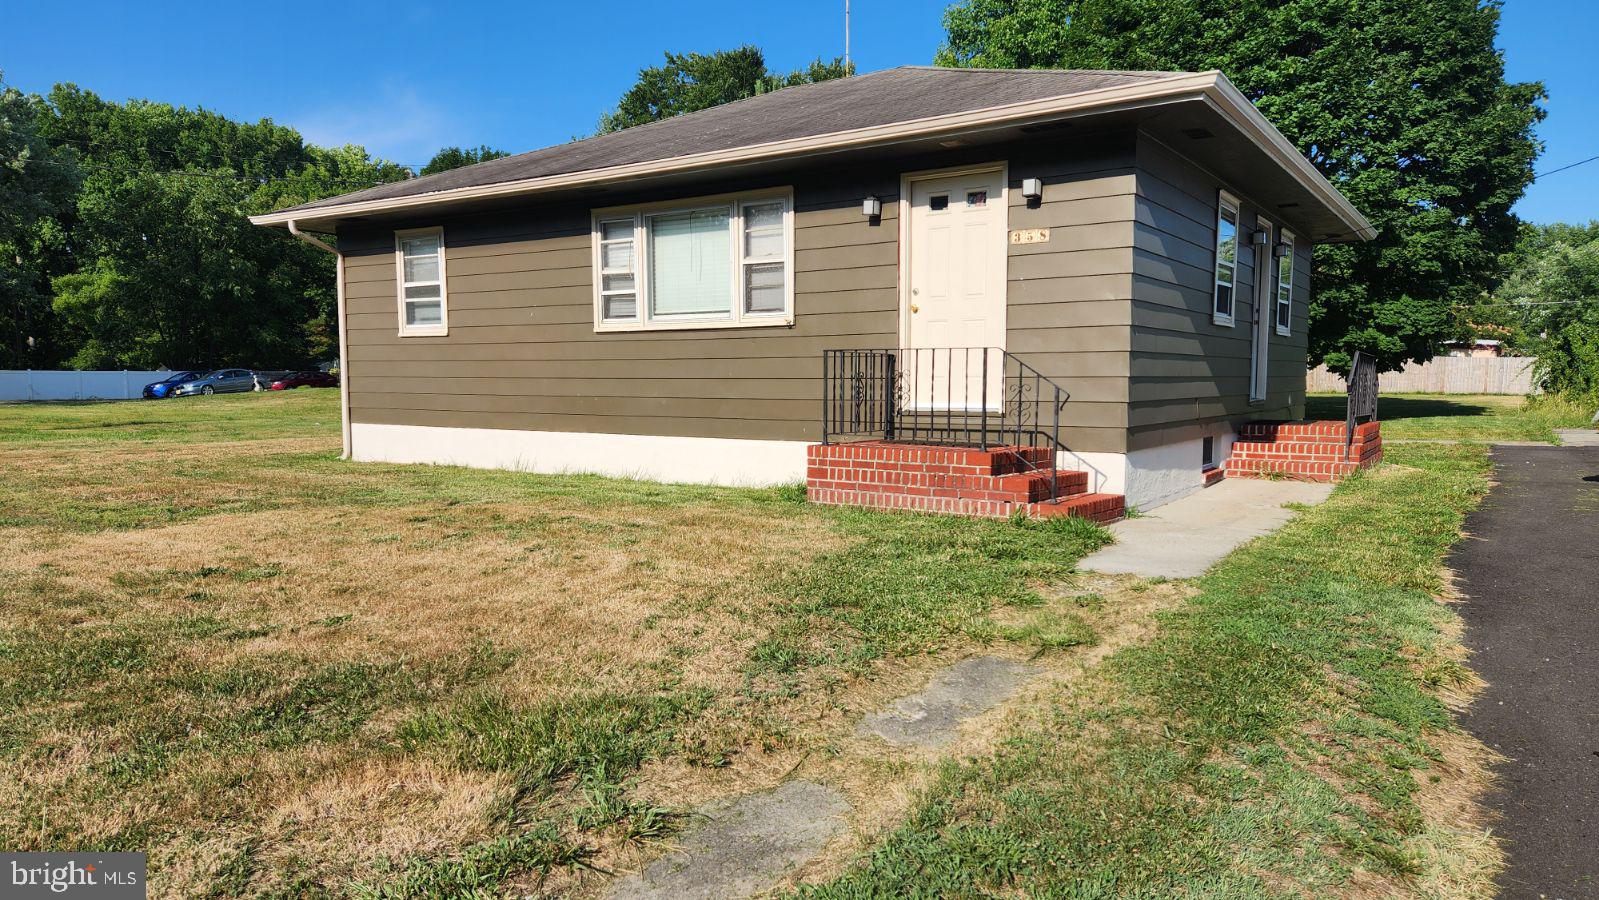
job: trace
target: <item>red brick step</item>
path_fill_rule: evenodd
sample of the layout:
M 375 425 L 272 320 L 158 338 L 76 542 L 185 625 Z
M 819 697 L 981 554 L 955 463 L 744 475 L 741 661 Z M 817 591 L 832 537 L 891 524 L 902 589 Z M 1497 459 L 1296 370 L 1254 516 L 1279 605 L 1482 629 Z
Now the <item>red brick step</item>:
M 1111 506 L 1101 503 L 1067 505 L 1054 501 L 1086 494 L 1089 473 L 1062 469 L 1052 478 L 1048 468 L 1053 453 L 1044 447 L 1000 447 L 985 449 L 899 444 L 873 441 L 847 444 L 813 445 L 808 448 L 807 487 L 810 500 L 821 503 L 1005 518 L 1019 511 L 1031 515 L 1077 514 L 1103 520 Z M 1053 511 L 1041 513 L 1036 508 L 1048 506 Z

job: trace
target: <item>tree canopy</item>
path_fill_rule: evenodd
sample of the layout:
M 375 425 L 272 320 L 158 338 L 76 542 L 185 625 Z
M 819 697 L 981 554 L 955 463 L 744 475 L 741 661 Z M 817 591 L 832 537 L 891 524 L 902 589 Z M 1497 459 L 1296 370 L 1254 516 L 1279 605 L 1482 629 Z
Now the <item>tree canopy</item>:
M 936 60 L 951 66 L 1188 70 L 1221 69 L 1373 223 L 1380 233 L 1372 243 L 1316 247 L 1310 361 L 1344 369 L 1356 349 L 1377 355 L 1389 368 L 1427 359 L 1451 330 L 1455 311 L 1494 287 L 1501 257 L 1516 243 L 1518 222 L 1509 210 L 1532 179 L 1532 164 L 1540 148 L 1531 131 L 1541 116 L 1542 85 L 1506 82 L 1502 56 L 1494 47 L 1501 6 L 1495 0 L 968 0 L 946 12 L 947 41 Z
M 508 152 L 481 145 L 475 148 L 446 147 L 437 152 L 427 164 L 420 170 L 419 175 L 425 176 L 509 156 Z
M 39 121 L 45 111 L 36 99 L 0 85 L 0 367 L 13 367 L 35 358 L 48 359 L 60 353 L 48 324 L 52 316 L 47 260 L 65 246 L 65 236 L 56 218 L 68 208 L 81 177 L 73 151 L 52 147 L 39 132 Z
M 306 144 L 296 130 L 264 120 L 245 124 L 209 111 L 144 101 L 110 102 L 73 85 L 58 85 L 45 97 L 5 91 L 0 102 L 0 161 L 26 158 L 26 165 L 0 166 L 0 306 L 0 366 L 46 368 L 64 364 L 80 368 L 125 367 L 293 366 L 324 359 L 334 351 L 332 257 L 249 222 L 246 216 L 410 176 L 404 168 L 373 159 L 359 146 L 329 149 Z
M 1599 401 L 1599 220 L 1582 225 L 1558 224 L 1524 227 L 1518 244 L 1505 260 L 1507 275 L 1495 291 L 1464 316 L 1469 336 L 1503 339 L 1517 352 L 1538 357 L 1534 375 L 1545 391 Z
M 707 54 L 666 52 L 664 65 L 642 69 L 636 83 L 620 99 L 616 108 L 600 117 L 599 132 L 606 133 L 728 103 L 784 87 L 845 77 L 854 71 L 839 58 L 828 62 L 818 59 L 804 68 L 784 75 L 768 71 L 762 50 L 747 44 L 734 49 Z

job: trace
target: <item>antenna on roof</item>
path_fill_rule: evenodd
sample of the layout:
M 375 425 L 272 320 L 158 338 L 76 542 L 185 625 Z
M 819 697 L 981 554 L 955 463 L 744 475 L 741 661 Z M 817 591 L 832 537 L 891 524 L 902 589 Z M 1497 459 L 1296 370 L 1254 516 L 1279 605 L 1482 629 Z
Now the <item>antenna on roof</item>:
M 850 0 L 844 0 L 844 66 L 846 74 L 850 72 Z

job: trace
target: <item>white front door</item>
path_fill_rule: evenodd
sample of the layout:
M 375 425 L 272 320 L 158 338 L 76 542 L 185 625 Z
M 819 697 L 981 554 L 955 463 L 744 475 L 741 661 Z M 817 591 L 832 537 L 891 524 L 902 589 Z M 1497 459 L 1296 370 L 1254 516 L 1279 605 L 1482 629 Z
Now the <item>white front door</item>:
M 1003 169 L 988 170 L 918 177 L 909 181 L 908 252 L 908 288 L 905 299 L 906 388 L 912 393 L 909 404 L 919 408 L 979 409 L 986 389 L 989 408 L 998 408 L 1002 392 L 1003 359 L 998 352 L 1006 346 L 1006 258 L 1007 210 Z M 981 350 L 988 347 L 986 374 Z

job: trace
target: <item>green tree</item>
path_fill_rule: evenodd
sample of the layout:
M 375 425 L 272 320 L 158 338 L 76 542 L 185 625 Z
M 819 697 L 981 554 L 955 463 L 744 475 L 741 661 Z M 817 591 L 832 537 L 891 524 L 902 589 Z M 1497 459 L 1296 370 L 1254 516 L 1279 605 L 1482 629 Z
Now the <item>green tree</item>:
M 665 53 L 665 65 L 641 69 L 637 82 L 620 99 L 616 109 L 601 116 L 599 132 L 606 133 L 724 104 L 785 87 L 853 75 L 853 67 L 838 59 L 828 62 L 818 59 L 802 69 L 786 74 L 769 72 L 760 48 L 746 45 L 735 49 L 705 54 L 691 53 L 683 54 Z
M 1514 255 L 1514 267 L 1496 291 L 1473 315 L 1474 323 L 1492 322 L 1511 336 L 1516 347 L 1537 357 L 1535 376 L 1545 391 L 1599 401 L 1599 220 L 1583 225 L 1558 224 L 1527 228 Z
M 1540 148 L 1531 131 L 1541 116 L 1542 85 L 1506 82 L 1502 55 L 1493 47 L 1501 10 L 1495 0 L 1016 0 L 966 0 L 946 12 L 947 41 L 936 57 L 941 65 L 1223 71 L 1378 228 L 1378 239 L 1364 244 L 1320 246 L 1316 249 L 1310 359 L 1342 370 L 1356 349 L 1376 354 L 1388 369 L 1427 359 L 1453 327 L 1452 309 L 1469 304 L 1495 285 L 1501 256 L 1516 242 L 1518 222 L 1509 209 L 1532 179 L 1532 164 Z
M 283 235 L 248 224 L 248 215 L 410 176 L 404 168 L 372 159 L 358 147 L 327 149 L 307 146 L 295 130 L 266 121 L 239 123 L 212 112 L 143 101 L 112 103 L 71 85 L 59 85 L 41 102 L 40 134 L 53 144 L 77 148 L 85 173 L 72 205 L 54 219 L 68 237 L 69 256 L 55 268 L 53 313 L 71 349 L 66 361 L 77 367 L 295 366 L 326 357 L 332 342 L 333 273 L 331 257 Z
M 426 165 L 420 170 L 419 175 L 424 176 L 472 165 L 486 161 L 511 156 L 508 152 L 481 145 L 475 148 L 446 147 L 437 152 Z
M 80 175 L 73 152 L 54 148 L 39 134 L 38 121 L 42 111 L 36 100 L 0 83 L 0 368 L 32 368 L 53 366 L 60 353 L 50 305 L 49 278 L 52 257 L 60 254 L 66 237 L 53 218 L 69 206 Z

